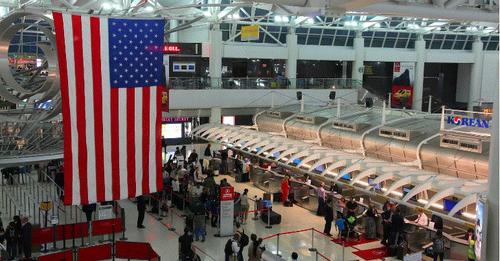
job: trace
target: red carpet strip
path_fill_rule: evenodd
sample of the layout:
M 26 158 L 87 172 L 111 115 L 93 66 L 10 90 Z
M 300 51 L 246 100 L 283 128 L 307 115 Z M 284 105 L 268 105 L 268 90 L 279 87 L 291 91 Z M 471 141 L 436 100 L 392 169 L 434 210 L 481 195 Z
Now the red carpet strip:
M 386 252 L 387 254 L 386 247 L 380 247 L 378 248 L 363 250 L 354 251 L 353 253 L 363 259 L 368 260 L 381 259 L 387 257 Z

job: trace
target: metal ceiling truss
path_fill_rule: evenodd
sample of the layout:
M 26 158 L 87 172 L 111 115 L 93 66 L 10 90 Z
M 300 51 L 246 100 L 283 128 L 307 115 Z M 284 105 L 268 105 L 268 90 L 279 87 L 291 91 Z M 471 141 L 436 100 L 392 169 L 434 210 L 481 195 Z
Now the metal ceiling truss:
M 193 137 L 201 138 L 210 142 L 219 143 L 226 146 L 261 158 L 270 160 L 287 167 L 312 175 L 326 176 L 331 178 L 335 182 L 351 186 L 358 190 L 388 196 L 407 205 L 415 207 L 436 208 L 437 202 L 447 197 L 452 196 L 459 198 L 459 202 L 450 212 L 446 214 L 448 218 L 453 218 L 454 214 L 470 205 L 474 204 L 477 197 L 487 192 L 487 187 L 484 180 L 465 180 L 453 177 L 440 175 L 435 173 L 414 168 L 371 158 L 334 150 L 271 134 L 240 127 L 217 124 L 206 124 L 194 129 L 192 133 Z M 383 188 L 382 192 L 374 192 L 372 185 L 382 183 L 389 183 L 388 188 Z M 418 202 L 411 201 L 412 197 L 419 194 L 428 195 L 428 193 L 433 196 L 429 199 L 419 199 Z M 399 191 L 402 186 L 413 185 L 412 189 L 405 195 Z M 374 175 L 378 176 L 369 184 L 364 180 Z M 239 137 L 239 147 L 234 143 L 234 139 L 225 137 Z M 339 179 L 346 175 L 352 175 L 350 180 Z M 295 159 L 301 160 L 299 164 L 292 164 Z M 319 173 L 316 169 L 321 166 L 325 167 Z M 281 154 L 274 159 L 275 153 Z

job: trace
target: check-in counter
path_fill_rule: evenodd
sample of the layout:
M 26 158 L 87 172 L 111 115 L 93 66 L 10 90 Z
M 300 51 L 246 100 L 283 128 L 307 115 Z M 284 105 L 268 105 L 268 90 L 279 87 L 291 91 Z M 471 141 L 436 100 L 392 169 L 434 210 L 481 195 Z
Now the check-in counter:
M 251 180 L 256 187 L 266 192 L 271 193 L 281 192 L 281 181 L 284 176 L 276 173 L 276 172 L 260 168 L 261 167 L 253 167 L 250 176 Z

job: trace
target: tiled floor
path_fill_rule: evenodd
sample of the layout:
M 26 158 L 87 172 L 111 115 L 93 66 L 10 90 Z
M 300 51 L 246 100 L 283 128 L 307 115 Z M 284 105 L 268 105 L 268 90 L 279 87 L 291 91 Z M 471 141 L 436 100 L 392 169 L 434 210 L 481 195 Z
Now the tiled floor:
M 155 216 L 147 215 L 145 222 L 146 229 L 140 230 L 136 228 L 137 211 L 134 203 L 127 201 L 121 201 L 126 210 L 127 238 L 132 241 L 145 241 L 150 242 L 155 250 L 159 253 L 163 260 L 177 260 L 177 251 L 178 247 L 177 238 L 184 228 L 183 221 L 179 216 L 181 214 L 178 210 L 172 219 L 176 232 L 169 231 L 167 227 L 172 224 L 170 215 L 159 222 Z M 307 210 L 297 206 L 286 208 L 279 204 L 275 204 L 272 209 L 282 215 L 282 221 L 280 225 L 274 226 L 270 229 L 266 229 L 264 223 L 259 220 L 255 221 L 249 218 L 247 224 L 243 226 L 247 234 L 255 233 L 260 237 L 266 237 L 274 234 L 311 228 L 315 228 L 319 231 L 323 231 L 324 219 Z M 312 231 L 279 236 L 279 253 L 288 260 L 293 251 L 299 253 L 300 260 L 326 260 L 320 257 L 316 258 L 316 254 L 308 250 L 312 244 Z M 324 236 L 318 233 L 314 233 L 314 247 L 322 254 L 332 260 L 364 260 L 351 253 L 359 249 L 367 249 L 381 247 L 380 243 L 376 242 L 356 246 L 357 249 L 351 248 L 345 248 L 332 242 Z M 217 230 L 211 227 L 207 227 L 208 236 L 205 242 L 195 242 L 195 246 L 205 253 L 198 252 L 203 260 L 224 260 L 223 249 L 228 238 L 213 237 Z M 236 191 L 241 191 L 248 187 L 250 199 L 255 195 L 262 196 L 262 191 L 254 187 L 249 183 L 237 183 L 229 177 L 228 182 L 234 186 Z M 275 253 L 278 247 L 278 241 L 275 237 L 264 241 L 265 247 Z M 243 257 L 248 256 L 246 248 Z M 344 258 L 341 257 L 344 251 Z

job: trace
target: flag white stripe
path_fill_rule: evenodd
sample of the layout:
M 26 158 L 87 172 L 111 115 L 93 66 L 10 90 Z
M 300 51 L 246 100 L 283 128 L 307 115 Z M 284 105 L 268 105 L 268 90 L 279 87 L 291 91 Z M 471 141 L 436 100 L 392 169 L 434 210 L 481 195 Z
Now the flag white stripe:
M 80 204 L 80 185 L 78 159 L 78 131 L 77 127 L 76 104 L 76 85 L 74 59 L 74 49 L 72 25 L 72 19 L 70 14 L 62 14 L 63 20 L 65 41 L 68 78 L 68 94 L 70 111 L 71 139 L 72 157 L 73 161 L 72 168 L 72 200 L 73 204 Z
M 118 93 L 118 127 L 119 139 L 119 155 L 118 159 L 119 161 L 119 174 L 120 178 L 119 182 L 120 186 L 120 198 L 128 198 L 128 193 L 127 160 L 128 162 L 127 153 L 127 92 L 127 88 L 119 88 Z
M 107 18 L 102 17 L 99 19 L 100 25 L 100 32 L 101 66 L 102 88 L 102 98 L 103 102 L 102 105 L 103 135 L 104 165 L 104 176 L 105 198 L 107 202 L 113 199 L 112 190 L 113 186 L 111 164 L 112 160 L 111 153 L 111 119 L 110 115 L 111 113 L 110 105 L 111 97 L 110 99 L 111 85 L 110 87 L 109 63 L 108 22 Z
M 156 114 L 157 116 L 156 107 L 156 103 L 157 87 L 153 85 L 150 89 L 150 120 L 149 125 L 150 123 L 149 131 L 150 129 L 149 154 L 149 191 L 152 192 L 156 191 L 156 133 Z
M 136 171 L 135 175 L 136 187 L 136 195 L 142 195 L 142 183 L 143 177 L 142 160 L 143 162 L 142 153 L 142 134 L 143 136 L 142 117 L 143 119 L 142 112 L 143 88 L 135 88 L 135 113 L 134 111 L 135 127 L 134 136 L 135 142 L 135 167 Z
M 87 174 L 88 198 L 89 202 L 97 202 L 96 191 L 96 167 L 95 165 L 96 161 L 95 138 L 94 115 L 94 106 L 92 106 L 94 97 L 93 92 L 93 82 L 91 42 L 90 17 L 88 16 L 82 16 L 82 40 L 83 54 L 84 76 L 85 110 L 86 134 L 87 156 Z

